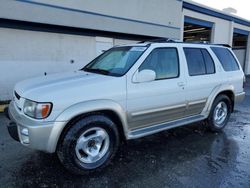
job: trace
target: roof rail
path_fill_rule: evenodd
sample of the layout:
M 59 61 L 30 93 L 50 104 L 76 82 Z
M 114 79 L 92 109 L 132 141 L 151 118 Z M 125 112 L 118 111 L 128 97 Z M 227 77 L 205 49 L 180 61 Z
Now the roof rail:
M 191 42 L 183 42 L 186 43 L 199 44 L 211 44 L 207 41 L 195 41 Z
M 206 41 L 202 41 L 188 42 L 183 42 L 179 40 L 175 39 L 167 38 L 163 38 L 159 37 L 161 38 L 156 38 L 149 40 L 142 41 L 138 42 L 138 44 L 145 43 L 150 43 L 148 44 L 155 43 L 183 43 L 196 44 L 200 44 L 215 45 L 222 46 L 230 48 L 233 48 L 228 44 L 213 44 Z
M 206 41 L 199 41 L 195 42 L 191 42 L 194 44 L 201 44 L 214 45 L 222 46 L 230 48 L 233 48 L 228 44 L 216 44 L 210 43 Z M 185 42 L 184 41 L 184 43 L 185 43 Z
M 215 45 L 224 46 L 224 47 L 233 48 L 228 44 L 213 44 Z
M 175 42 L 179 42 L 177 40 L 169 38 L 156 38 L 154 39 L 148 40 L 137 42 L 140 43 L 160 43 Z

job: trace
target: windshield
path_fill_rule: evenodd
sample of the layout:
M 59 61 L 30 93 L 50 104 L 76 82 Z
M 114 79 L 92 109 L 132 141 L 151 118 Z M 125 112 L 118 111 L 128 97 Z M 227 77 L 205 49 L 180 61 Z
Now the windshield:
M 114 76 L 121 76 L 125 74 L 139 58 L 147 48 L 147 47 L 126 46 L 122 46 L 124 47 L 118 47 L 112 48 L 96 58 L 82 69 L 83 70 L 88 72 L 92 72 L 102 74 Z

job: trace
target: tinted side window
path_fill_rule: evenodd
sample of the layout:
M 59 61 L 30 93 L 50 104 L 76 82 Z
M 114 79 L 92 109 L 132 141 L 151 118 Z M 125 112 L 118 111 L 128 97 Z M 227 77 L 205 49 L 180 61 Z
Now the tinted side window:
M 232 71 L 239 70 L 239 68 L 238 64 L 235 59 L 231 52 L 227 49 L 225 48 L 215 47 L 211 47 L 211 48 L 219 60 L 225 71 Z
M 178 53 L 176 48 L 156 48 L 151 52 L 139 68 L 139 71 L 146 69 L 149 69 L 155 71 L 156 75 L 156 79 L 162 79 L 173 78 L 178 77 L 179 73 L 179 66 Z
M 192 48 L 184 48 L 184 52 L 186 57 L 188 67 L 189 75 L 192 76 L 206 74 L 206 70 L 204 61 L 203 56 L 203 55 L 200 49 Z
M 214 62 L 209 53 L 206 49 L 201 49 L 205 63 L 206 68 L 206 72 L 207 74 L 211 74 L 215 73 L 215 67 Z

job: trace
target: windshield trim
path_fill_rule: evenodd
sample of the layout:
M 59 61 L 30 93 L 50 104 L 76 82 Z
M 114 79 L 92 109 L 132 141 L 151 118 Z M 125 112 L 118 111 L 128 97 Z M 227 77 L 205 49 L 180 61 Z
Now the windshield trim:
M 134 65 L 147 50 L 148 48 L 148 46 L 142 46 L 147 48 L 139 55 L 137 59 L 136 58 L 133 64 L 131 64 L 131 65 L 123 74 L 113 73 L 111 73 L 107 74 L 103 72 L 100 69 L 100 72 L 96 71 L 97 70 L 93 71 L 92 71 L 88 68 L 87 67 L 97 59 L 102 57 L 106 53 L 116 48 L 125 47 L 129 47 L 134 48 L 132 47 L 137 47 L 136 45 L 134 46 L 130 45 L 132 46 L 128 46 L 124 45 L 126 46 L 119 46 L 113 47 L 101 54 L 95 58 L 86 65 L 81 69 L 79 70 L 83 71 L 88 72 L 99 74 L 100 74 L 108 76 L 121 77 L 125 75 Z
M 82 69 L 80 69 L 86 72 L 94 73 L 99 74 L 105 75 L 108 76 L 114 76 L 119 77 L 120 75 L 121 74 L 114 73 L 101 69 L 92 69 L 85 67 Z

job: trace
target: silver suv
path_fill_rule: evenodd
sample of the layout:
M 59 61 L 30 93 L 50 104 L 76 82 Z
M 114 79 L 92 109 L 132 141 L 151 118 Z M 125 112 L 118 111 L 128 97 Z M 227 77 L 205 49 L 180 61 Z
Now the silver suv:
M 96 58 L 79 71 L 49 75 L 28 80 L 16 84 L 13 93 L 13 99 L 6 110 L 6 114 L 10 121 L 8 129 L 11 136 L 25 146 L 51 153 L 56 152 L 63 165 L 72 172 L 78 174 L 85 174 L 105 167 L 115 154 L 121 140 L 134 139 L 172 128 L 203 120 L 208 123 L 212 131 L 221 131 L 227 123 L 235 103 L 243 100 L 245 95 L 243 88 L 244 82 L 244 74 L 236 57 L 230 48 L 220 45 L 192 44 L 177 42 L 158 41 L 119 46 L 110 49 Z

